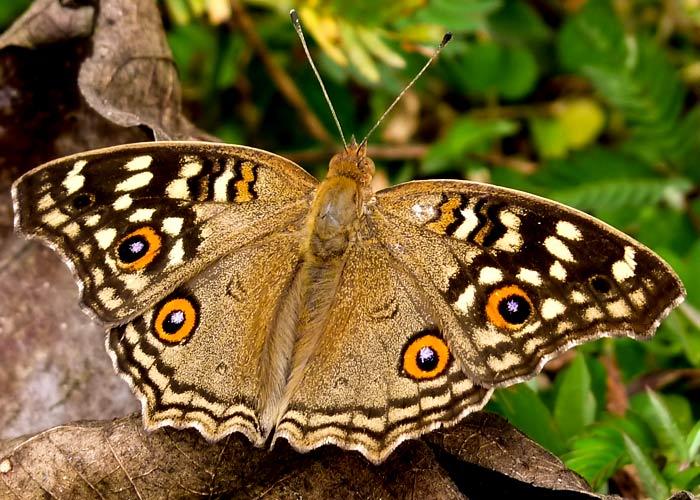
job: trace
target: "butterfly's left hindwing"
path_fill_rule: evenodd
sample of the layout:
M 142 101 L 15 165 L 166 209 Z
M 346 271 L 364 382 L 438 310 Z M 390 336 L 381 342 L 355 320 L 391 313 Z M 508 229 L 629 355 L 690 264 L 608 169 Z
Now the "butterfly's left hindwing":
M 555 353 L 588 340 L 608 336 L 624 335 L 643 338 L 652 335 L 660 322 L 685 296 L 683 285 L 670 267 L 650 250 L 622 233 L 587 215 L 557 203 L 524 193 L 485 184 L 460 181 L 421 181 L 404 184 L 378 192 L 368 219 L 390 253 L 411 273 L 416 284 L 441 320 L 449 346 L 473 380 L 488 386 L 509 384 L 532 375 Z
M 60 159 L 25 174 L 13 187 L 17 229 L 24 234 L 44 240 L 63 255 L 72 267 L 81 286 L 83 304 L 99 319 L 108 323 L 120 322 L 151 306 L 179 284 L 196 275 L 221 256 L 303 218 L 317 181 L 293 163 L 270 153 L 246 147 L 204 143 L 163 142 L 139 144 L 99 150 Z

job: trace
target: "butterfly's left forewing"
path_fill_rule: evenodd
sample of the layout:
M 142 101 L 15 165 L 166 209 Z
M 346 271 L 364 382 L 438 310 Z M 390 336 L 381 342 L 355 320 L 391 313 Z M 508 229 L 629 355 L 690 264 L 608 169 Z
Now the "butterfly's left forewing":
M 671 268 L 653 252 L 619 231 L 585 214 L 557 203 L 524 193 L 491 185 L 461 181 L 418 181 L 404 184 L 378 192 L 368 218 L 391 255 L 407 269 L 436 314 L 442 319 L 442 327 L 451 349 L 474 381 L 489 386 L 509 384 L 531 376 L 541 368 L 545 361 L 559 351 L 595 338 L 622 335 L 641 338 L 649 337 L 672 308 L 682 301 L 685 292 L 682 284 Z
M 62 158 L 33 170 L 18 180 L 13 187 L 17 229 L 26 235 L 43 240 L 64 256 L 81 286 L 82 301 L 88 311 L 105 323 L 119 323 L 150 307 L 181 283 L 191 278 L 222 256 L 267 235 L 303 220 L 318 181 L 293 163 L 273 154 L 247 147 L 207 143 L 160 142 L 115 147 Z

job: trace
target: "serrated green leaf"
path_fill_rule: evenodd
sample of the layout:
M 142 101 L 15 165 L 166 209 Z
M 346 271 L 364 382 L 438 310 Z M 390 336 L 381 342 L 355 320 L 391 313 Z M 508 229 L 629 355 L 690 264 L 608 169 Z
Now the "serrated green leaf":
M 671 443 L 678 457 L 683 460 L 687 460 L 687 450 L 684 437 L 676 421 L 663 400 L 659 396 L 659 395 L 650 389 L 647 389 L 647 392 L 655 420 L 658 424 L 658 428 L 662 431 L 667 441 Z
M 494 401 L 500 414 L 506 418 L 517 428 L 541 445 L 554 453 L 560 454 L 567 448 L 558 428 L 548 409 L 536 393 L 524 383 L 515 386 L 498 390 L 494 395 Z
M 558 377 L 562 378 L 554 405 L 554 417 L 564 439 L 569 439 L 577 434 L 594 420 L 596 409 L 596 401 L 591 389 L 591 380 L 585 360 L 582 355 L 577 355 L 573 361 Z
M 667 497 L 669 493 L 669 489 L 663 477 L 652 460 L 646 454 L 635 441 L 626 434 L 623 437 L 626 449 L 639 474 L 640 479 L 644 485 L 646 493 L 655 499 L 663 499 Z
M 640 415 L 652 431 L 663 449 L 683 459 L 687 456 L 687 447 L 684 435 L 689 429 L 692 421 L 692 414 L 689 402 L 686 398 L 678 395 L 660 395 L 649 390 L 645 393 L 636 395 L 630 400 L 630 405 L 636 414 Z
M 574 188 L 555 190 L 550 193 L 551 198 L 567 205 L 573 206 L 581 210 L 593 212 L 600 210 L 614 210 L 639 208 L 658 203 L 670 189 L 681 193 L 687 192 L 692 188 L 692 184 L 688 179 L 680 178 L 658 179 L 641 179 L 615 180 L 588 183 Z

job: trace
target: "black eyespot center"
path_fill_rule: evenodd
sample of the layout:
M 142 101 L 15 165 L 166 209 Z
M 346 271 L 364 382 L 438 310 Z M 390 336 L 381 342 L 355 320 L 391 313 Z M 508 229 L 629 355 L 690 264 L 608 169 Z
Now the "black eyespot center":
M 120 262 L 127 264 L 135 262 L 147 253 L 150 245 L 146 237 L 142 235 L 137 234 L 122 241 L 117 250 Z
M 500 300 L 497 307 L 499 313 L 504 320 L 511 324 L 518 325 L 524 323 L 531 316 L 531 305 L 525 297 L 517 294 L 510 294 Z
M 605 277 L 601 275 L 597 275 L 590 279 L 590 283 L 593 289 L 598 293 L 605 294 L 609 293 L 612 287 L 610 281 Z
M 173 334 L 182 328 L 186 321 L 186 312 L 180 309 L 176 309 L 167 314 L 161 325 L 164 331 L 169 334 Z
M 71 202 L 72 206 L 75 210 L 82 210 L 89 207 L 94 203 L 95 199 L 94 195 L 90 193 L 79 193 L 73 198 Z
M 440 360 L 437 352 L 432 347 L 428 346 L 424 346 L 417 352 L 416 357 L 416 364 L 419 369 L 425 372 L 430 372 L 434 370 L 438 365 Z

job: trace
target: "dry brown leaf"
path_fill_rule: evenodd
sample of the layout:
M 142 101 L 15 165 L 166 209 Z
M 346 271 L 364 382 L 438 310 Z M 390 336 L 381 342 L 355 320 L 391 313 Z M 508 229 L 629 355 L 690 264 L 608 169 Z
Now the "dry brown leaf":
M 197 432 L 165 429 L 154 432 L 144 432 L 138 415 L 106 422 L 87 422 L 59 426 L 35 435 L 0 443 L 0 498 L 10 497 L 31 498 L 49 495 L 59 498 L 137 498 L 144 499 L 209 497 L 242 498 L 436 498 L 487 498 L 494 494 L 535 495 L 568 494 L 567 498 L 603 498 L 589 492 L 583 480 L 565 468 L 561 462 L 534 444 L 496 415 L 475 414 L 453 429 L 435 434 L 430 439 L 438 458 L 423 441 L 406 442 L 381 466 L 372 465 L 355 452 L 346 452 L 330 445 L 308 454 L 298 454 L 283 443 L 270 452 L 254 448 L 242 437 L 233 435 L 217 443 L 208 443 Z

